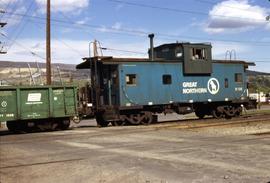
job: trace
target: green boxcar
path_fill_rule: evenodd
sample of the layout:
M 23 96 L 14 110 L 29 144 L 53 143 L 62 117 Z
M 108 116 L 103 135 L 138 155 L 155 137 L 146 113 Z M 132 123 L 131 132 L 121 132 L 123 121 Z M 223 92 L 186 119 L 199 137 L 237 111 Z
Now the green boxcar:
M 5 86 L 0 88 L 0 122 L 7 122 L 7 126 L 12 128 L 15 125 L 24 122 L 31 122 L 32 127 L 35 123 L 42 125 L 42 123 L 55 121 L 60 122 L 67 121 L 69 118 L 77 116 L 77 87 L 73 86 Z M 47 120 L 52 119 L 54 120 Z

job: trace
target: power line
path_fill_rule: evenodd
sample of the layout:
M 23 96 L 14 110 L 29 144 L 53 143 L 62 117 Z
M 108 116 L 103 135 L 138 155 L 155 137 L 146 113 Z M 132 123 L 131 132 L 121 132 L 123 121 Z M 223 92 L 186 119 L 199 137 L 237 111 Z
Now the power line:
M 46 59 L 42 56 L 34 52 L 28 48 L 24 46 L 15 40 L 14 43 L 21 47 L 22 48 L 26 50 L 34 56 L 38 57 L 44 60 Z M 4 37 L 9 40 L 11 40 L 9 37 L 4 34 L 0 32 L 0 34 Z
M 53 38 L 56 39 L 56 40 L 64 45 L 72 51 L 77 54 L 81 57 L 83 57 L 85 56 L 81 54 L 80 51 L 77 50 L 62 40 L 61 40 L 56 37 Z M 34 24 L 32 21 L 29 21 L 33 23 L 33 25 L 37 26 L 40 30 L 43 30 L 43 28 L 37 24 Z
M 261 46 L 268 46 L 270 43 L 270 42 L 251 41 L 239 40 L 221 39 L 207 38 L 191 36 L 181 35 L 173 35 L 161 33 L 157 32 L 156 34 L 163 37 L 178 39 L 181 38 L 185 38 L 199 40 L 207 40 L 223 42 L 227 42 L 246 43 L 257 44 L 261 44 Z M 143 31 L 139 30 L 131 29 L 118 28 L 110 27 L 105 27 L 105 30 L 109 32 L 121 32 L 123 33 L 144 36 L 148 35 L 150 32 Z M 57 23 L 61 23 L 71 25 L 76 25 L 82 27 L 82 26 L 85 27 L 93 28 L 101 30 L 104 29 L 104 26 L 82 23 L 79 23 L 81 24 L 72 21 L 68 21 L 57 19 L 51 19 L 51 21 Z M 46 19 L 43 17 L 34 16 L 28 15 L 24 15 L 32 18 L 42 20 Z M 22 14 L 16 13 L 13 15 L 22 16 Z
M 46 60 L 46 58 L 37 53 L 33 51 L 27 47 L 26 47 L 17 41 L 15 41 L 15 45 L 16 44 L 20 47 L 28 52 L 32 55 L 37 57 L 43 60 Z M 4 37 L 9 40 L 11 40 L 8 36 L 3 33 L 0 32 L 0 35 Z M 63 61 L 63 59 L 59 58 L 52 58 L 55 60 L 59 61 Z
M 11 3 L 11 2 L 10 0 L 5 8 L 7 11 L 9 7 Z M 0 13 L 5 13 L 5 11 L 4 10 L 0 10 Z M 1 20 L 4 16 L 4 14 L 3 14 L 0 19 L 0 22 Z M 5 0 L 0 0 L 1 1 L 3 2 Z
M 137 54 L 145 55 L 148 53 L 142 52 L 127 50 L 125 50 L 112 48 L 104 47 L 99 47 L 103 50 L 110 51 L 124 52 L 128 53 L 132 53 Z
M 136 51 L 126 50 L 111 48 L 103 47 L 99 47 L 104 50 L 115 51 L 125 52 L 129 53 L 142 54 L 144 55 L 148 53 L 140 52 Z M 36 53 L 19 43 L 20 42 L 15 41 L 16 44 L 30 53 L 31 53 L 31 55 L 38 57 L 44 60 L 47 60 L 44 57 Z M 252 61 L 256 63 L 259 62 L 266 63 L 270 63 L 270 57 L 268 61 L 267 59 L 269 58 L 266 58 L 266 60 L 260 60 Z M 4 34 L 0 32 L 1 35 L 7 39 L 10 40 L 10 38 L 9 38 Z
M 133 6 L 141 7 L 144 8 L 148 8 L 162 10 L 174 12 L 181 13 L 189 14 L 206 15 L 208 16 L 210 14 L 203 12 L 193 11 L 189 10 L 179 9 L 164 7 L 155 6 L 146 4 L 130 2 L 119 0 L 106 0 L 115 3 L 119 3 L 128 5 Z M 246 18 L 230 16 L 222 15 L 211 15 L 215 17 L 231 18 L 239 20 L 239 19 L 252 21 L 261 22 L 266 22 L 264 21 L 266 20 L 262 19 Z
M 14 4 L 14 6 L 10 8 L 11 13 L 10 14 L 6 19 L 8 19 L 5 21 L 7 21 L 7 23 L 12 16 L 14 12 L 15 14 L 15 11 L 18 5 L 19 5 L 18 1 L 17 3 L 12 3 L 12 0 L 11 2 L 10 0 L 9 5 Z M 8 11 L 8 9 L 5 10 Z M 9 7 L 8 6 L 8 8 L 9 8 Z M 13 13 L 12 14 L 12 12 L 13 12 Z
M 266 61 L 268 60 L 257 60 L 252 62 L 257 62 L 270 63 L 270 60 Z
M 29 12 L 34 4 L 34 1 L 32 0 L 32 1 L 28 7 L 25 13 L 24 12 L 24 16 L 22 16 L 21 21 L 22 24 L 24 19 L 25 19 L 25 23 L 21 25 L 23 26 L 19 29 L 19 27 L 18 25 L 17 33 L 14 37 L 9 46 L 7 49 L 8 50 L 11 48 L 15 40 L 18 38 L 25 28 L 28 22 L 27 20 L 30 18 L 26 17 L 26 16 Z M 33 14 L 35 12 L 34 10 Z M 15 34 L 15 31 L 14 32 Z

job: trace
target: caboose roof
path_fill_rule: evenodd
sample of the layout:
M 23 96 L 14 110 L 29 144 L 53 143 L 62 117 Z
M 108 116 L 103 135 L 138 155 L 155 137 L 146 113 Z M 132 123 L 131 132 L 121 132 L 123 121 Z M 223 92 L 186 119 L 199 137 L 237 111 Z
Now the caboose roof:
M 164 44 L 154 47 L 154 49 L 161 49 L 165 47 L 168 47 L 173 48 L 177 46 L 187 45 L 200 46 L 211 46 L 211 43 L 198 43 L 182 42 L 179 42 L 175 43 L 170 43 Z
M 90 61 L 97 60 L 98 62 L 102 62 L 104 64 L 113 64 L 130 63 L 140 62 L 145 63 L 159 63 L 163 64 L 170 63 L 178 63 L 183 61 L 176 60 L 172 60 L 156 59 L 153 61 L 152 61 L 148 58 L 120 58 L 109 56 L 103 56 L 101 57 L 90 57 L 92 58 L 87 57 L 83 58 L 84 62 L 81 63 L 76 66 L 76 69 L 89 69 L 90 67 Z M 256 65 L 252 62 L 248 62 L 241 60 L 231 60 L 233 61 L 225 60 L 213 60 L 212 63 L 234 64 L 244 64 L 245 66 L 249 66 L 249 65 L 253 66 Z

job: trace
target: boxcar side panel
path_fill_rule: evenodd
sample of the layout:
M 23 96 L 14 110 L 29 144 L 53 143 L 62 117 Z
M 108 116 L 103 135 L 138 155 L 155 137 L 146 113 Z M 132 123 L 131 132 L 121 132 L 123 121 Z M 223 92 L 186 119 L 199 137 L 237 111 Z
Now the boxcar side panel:
M 17 94 L 16 89 L 10 89 L 6 90 L 0 90 L 0 122 L 2 122 L 12 120 L 16 120 L 18 116 L 17 105 Z
M 28 89 L 24 89 L 26 88 L 20 90 L 21 111 L 21 119 L 33 119 L 48 118 L 50 115 L 49 104 L 50 106 L 49 93 L 49 89 L 47 88 L 33 89 L 35 88 Z
M 6 87 L 0 88 L 0 121 L 4 122 L 5 121 L 28 120 L 35 119 L 58 118 L 62 118 L 77 115 L 77 92 L 76 87 L 71 86 L 67 87 L 55 86 L 32 86 L 28 87 L 26 86 L 20 87 L 22 86 L 16 87 L 12 86 L 10 87 Z

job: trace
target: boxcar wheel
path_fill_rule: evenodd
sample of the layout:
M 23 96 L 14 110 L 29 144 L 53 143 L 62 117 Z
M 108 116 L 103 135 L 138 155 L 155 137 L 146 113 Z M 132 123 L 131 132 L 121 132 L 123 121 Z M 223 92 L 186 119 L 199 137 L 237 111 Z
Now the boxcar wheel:
M 6 122 L 6 125 L 9 131 L 17 133 L 18 132 L 20 132 L 20 128 L 17 121 L 12 121 L 10 122 Z
M 59 125 L 60 129 L 63 130 L 67 130 L 69 128 L 70 124 L 70 120 L 69 119 L 67 120 L 62 120 Z

